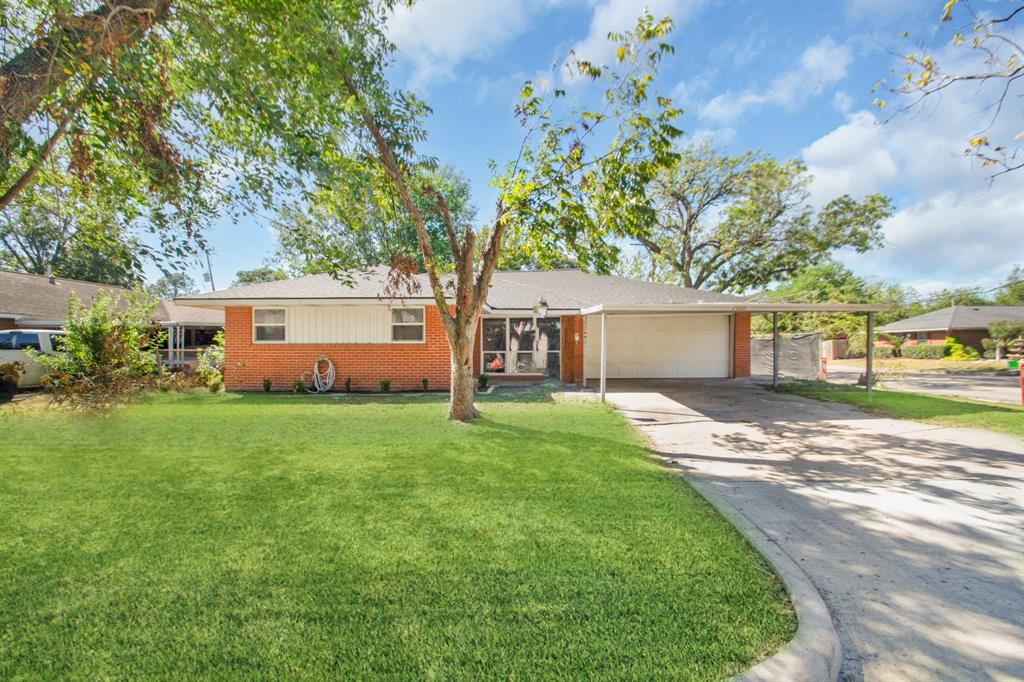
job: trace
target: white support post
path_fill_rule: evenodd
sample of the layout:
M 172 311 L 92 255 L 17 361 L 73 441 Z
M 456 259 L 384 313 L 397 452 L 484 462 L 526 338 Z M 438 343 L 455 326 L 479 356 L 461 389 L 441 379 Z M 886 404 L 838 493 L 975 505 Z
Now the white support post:
M 873 313 L 868 311 L 867 316 L 866 345 L 866 378 L 865 385 L 868 392 L 872 392 L 873 357 L 874 341 L 873 336 L 874 332 L 873 323 Z
M 778 312 L 772 312 L 773 337 L 772 374 L 772 383 L 773 389 L 778 389 L 779 375 L 780 360 L 779 356 L 780 344 L 778 325 Z
M 604 403 L 606 395 L 606 361 L 607 357 L 606 348 L 606 314 L 601 312 L 601 334 L 600 357 L 600 378 L 599 382 L 600 388 L 600 399 Z

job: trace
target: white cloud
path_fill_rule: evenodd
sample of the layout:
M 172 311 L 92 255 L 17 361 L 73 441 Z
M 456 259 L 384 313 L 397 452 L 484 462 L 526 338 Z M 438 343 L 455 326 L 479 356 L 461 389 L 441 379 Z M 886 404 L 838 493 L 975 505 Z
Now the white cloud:
M 773 79 L 766 89 L 751 88 L 739 93 L 728 91 L 717 96 L 702 106 L 699 113 L 702 118 L 718 124 L 729 124 L 741 117 L 747 110 L 767 105 L 780 106 L 791 111 L 796 110 L 812 97 L 820 94 L 828 87 L 843 79 L 852 61 L 852 53 L 848 47 L 836 44 L 831 38 L 825 38 L 804 50 L 797 65 Z
M 842 113 L 849 113 L 854 103 L 853 97 L 844 91 L 839 90 L 835 93 L 832 101 L 833 107 Z
M 610 32 L 622 32 L 635 28 L 637 20 L 645 10 L 656 18 L 671 16 L 677 29 L 694 16 L 703 3 L 699 0 L 649 0 L 645 3 L 634 0 L 604 0 L 596 5 L 591 18 L 587 36 L 573 46 L 573 51 L 578 59 L 604 65 L 612 64 L 615 56 L 615 46 L 606 38 Z
M 388 23 L 388 37 L 398 47 L 400 58 L 409 60 L 413 68 L 408 87 L 415 90 L 423 90 L 433 83 L 453 79 L 456 67 L 465 60 L 488 58 L 517 37 L 524 31 L 533 15 L 548 8 L 548 4 L 513 0 L 498 2 L 464 2 L 457 0 L 429 0 L 415 3 L 411 8 L 403 4 L 398 5 Z
M 737 132 L 735 129 L 726 127 L 717 129 L 701 128 L 694 131 L 690 137 L 690 142 L 698 145 L 708 141 L 715 146 L 725 145 L 731 142 L 735 139 Z
M 976 117 L 965 115 L 976 109 L 970 103 L 952 97 L 930 117 L 906 120 L 902 125 L 883 124 L 870 112 L 862 111 L 849 115 L 847 122 L 812 143 L 801 153 L 815 179 L 811 186 L 812 200 L 818 206 L 844 193 L 859 197 L 872 192 L 903 195 L 898 211 L 882 224 L 886 243 L 882 250 L 859 255 L 848 254 L 842 259 L 855 270 L 872 274 L 898 273 L 897 278 L 943 282 L 942 286 L 979 283 L 986 277 L 1002 278 L 1014 264 L 1024 261 L 1024 184 L 1012 176 L 989 182 L 989 173 L 962 154 L 964 136 L 970 133 Z

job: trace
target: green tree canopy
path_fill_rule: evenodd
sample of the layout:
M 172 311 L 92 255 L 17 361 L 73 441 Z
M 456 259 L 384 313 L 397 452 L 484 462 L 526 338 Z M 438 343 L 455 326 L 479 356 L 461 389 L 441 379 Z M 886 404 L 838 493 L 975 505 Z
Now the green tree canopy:
M 910 290 L 885 281 L 873 281 L 857 275 L 838 261 L 829 260 L 823 263 L 805 268 L 781 284 L 759 296 L 762 300 L 797 303 L 881 303 L 893 305 L 893 310 L 876 314 L 876 322 L 881 325 L 924 311 L 917 305 L 912 303 L 914 293 Z M 779 315 L 779 327 L 781 332 L 821 332 L 826 339 L 864 332 L 865 316 L 851 313 L 800 313 Z M 754 333 L 772 333 L 771 318 L 759 315 L 751 321 Z
M 1007 277 L 1003 286 L 996 294 L 994 298 L 994 303 L 998 305 L 1024 305 L 1024 269 L 1019 265 L 1013 267 L 1010 273 Z
M 270 282 L 283 280 L 288 278 L 288 274 L 284 271 L 278 268 L 265 266 L 258 268 L 238 271 L 231 286 L 240 286 L 252 284 Z
M 170 273 L 163 276 L 155 282 L 147 286 L 146 290 L 149 295 L 158 300 L 168 300 L 180 296 L 185 296 L 198 293 L 198 289 L 193 279 L 187 273 Z
M 235 211 L 276 206 L 278 200 L 308 191 L 313 178 L 322 179 L 338 168 L 352 125 L 350 94 L 342 82 L 342 71 L 376 101 L 382 91 L 380 75 L 392 48 L 382 35 L 391 0 L 348 0 L 247 2 L 242 0 L 15 0 L 0 7 L 0 210 L 8 210 L 29 186 L 60 183 L 60 174 L 72 174 L 89 187 L 113 185 L 118 191 L 93 198 L 121 198 L 107 206 L 130 205 L 140 212 L 166 254 L 181 261 L 204 248 L 202 229 L 228 206 Z M 55 163 L 60 173 L 47 175 L 44 169 Z
M 646 253 L 623 265 L 629 272 L 690 287 L 736 292 L 759 289 L 822 261 L 841 248 L 864 252 L 881 243 L 881 221 L 892 213 L 890 199 L 874 194 L 859 201 L 845 195 L 832 200 L 816 213 L 809 203 L 808 186 L 812 179 L 801 162 L 794 160 L 783 163 L 763 154 L 750 152 L 735 156 L 723 155 L 707 144 L 687 147 L 676 165 L 659 173 L 652 188 L 657 213 L 650 231 L 636 236 Z
M 389 180 L 380 170 L 370 167 L 368 176 L 355 183 L 350 175 L 312 193 L 302 205 L 283 207 L 275 223 L 278 239 L 277 258 L 289 271 L 299 274 L 342 271 L 390 264 L 397 259 L 411 258 L 421 271 L 424 267 L 423 254 L 419 248 L 416 230 L 408 214 L 401 205 Z M 450 165 L 428 166 L 418 169 L 413 184 L 416 189 L 412 199 L 423 216 L 435 260 L 445 268 L 453 266 L 452 251 L 436 201 L 422 189 L 428 187 L 444 196 L 453 225 L 460 232 L 474 227 L 477 212 L 471 201 L 469 183 L 465 176 Z

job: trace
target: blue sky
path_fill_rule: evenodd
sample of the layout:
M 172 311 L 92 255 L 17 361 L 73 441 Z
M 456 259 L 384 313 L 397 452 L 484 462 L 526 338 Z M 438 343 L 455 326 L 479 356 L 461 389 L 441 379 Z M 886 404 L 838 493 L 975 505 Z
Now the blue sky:
M 979 109 L 961 91 L 946 95 L 921 115 L 882 125 L 871 103 L 873 83 L 899 64 L 890 50 L 902 51 L 897 32 L 927 36 L 933 31 L 943 3 L 861 0 L 842 2 L 693 2 L 686 0 L 603 0 L 574 2 L 567 0 L 420 0 L 411 10 L 401 8 L 388 27 L 400 53 L 390 75 L 396 85 L 416 90 L 433 109 L 425 152 L 457 167 L 470 178 L 481 222 L 492 214 L 495 195 L 489 184 L 488 159 L 501 163 L 516 153 L 521 136 L 511 111 L 523 80 L 553 77 L 550 66 L 570 48 L 585 57 L 609 59 L 606 32 L 629 28 L 645 6 L 656 15 L 671 15 L 677 24 L 671 40 L 677 50 L 659 74 L 658 88 L 686 110 L 682 125 L 689 140 L 709 137 L 731 153 L 757 149 L 781 158 L 802 158 L 815 176 L 811 197 L 819 205 L 840 194 L 884 193 L 894 198 L 898 212 L 885 223 L 886 247 L 867 254 L 842 254 L 841 259 L 860 274 L 898 281 L 926 293 L 948 285 L 990 286 L 1001 282 L 1014 264 L 1024 262 L 1024 183 L 1018 174 L 989 185 L 986 173 L 962 155 L 965 140 L 978 129 Z M 224 220 L 211 231 L 215 283 L 227 287 L 237 270 L 259 266 L 276 246 L 266 221 L 253 217 L 234 224 Z

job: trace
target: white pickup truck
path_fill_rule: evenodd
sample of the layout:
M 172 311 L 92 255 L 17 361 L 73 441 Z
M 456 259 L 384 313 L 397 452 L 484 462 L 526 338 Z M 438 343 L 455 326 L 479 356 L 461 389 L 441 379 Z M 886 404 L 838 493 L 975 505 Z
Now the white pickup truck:
M 18 382 L 18 388 L 25 388 L 38 387 L 44 372 L 43 367 L 26 353 L 26 349 L 30 349 L 45 353 L 51 353 L 58 352 L 65 332 L 54 330 L 45 330 L 19 329 L 15 330 L 0 331 L 0 365 L 17 360 L 25 364 L 25 371 Z

